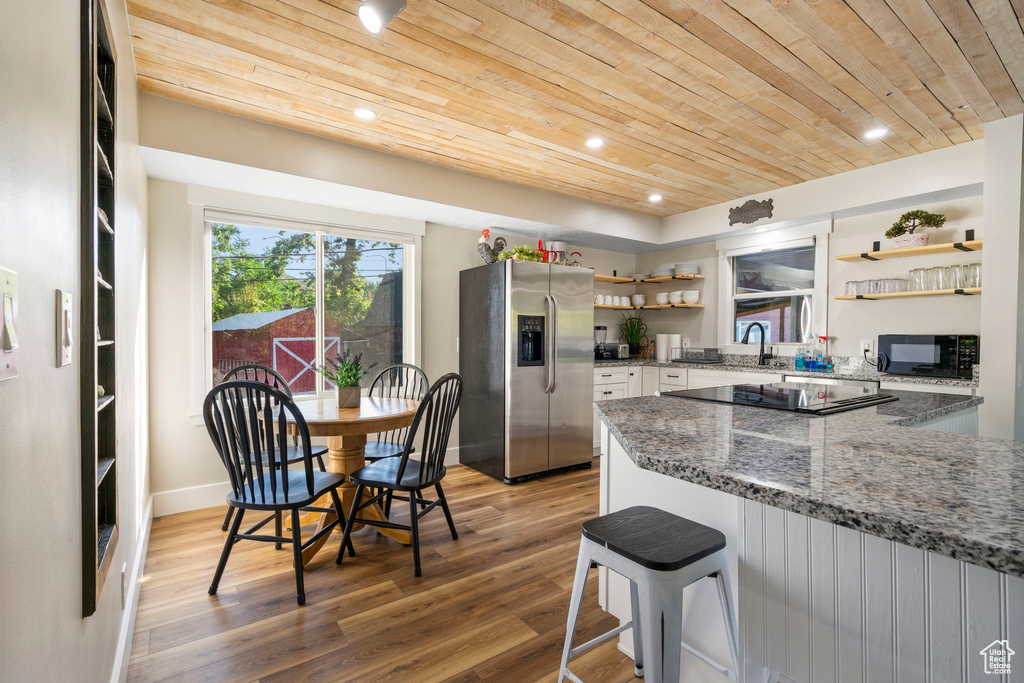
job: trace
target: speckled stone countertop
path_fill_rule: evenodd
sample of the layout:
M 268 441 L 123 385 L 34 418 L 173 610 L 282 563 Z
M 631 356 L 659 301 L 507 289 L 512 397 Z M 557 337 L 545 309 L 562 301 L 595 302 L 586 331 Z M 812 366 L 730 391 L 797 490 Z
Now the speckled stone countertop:
M 653 396 L 597 402 L 594 408 L 635 463 L 641 468 L 1024 578 L 1024 443 L 912 428 L 915 424 L 982 404 L 980 397 L 893 390 L 899 401 L 821 417 L 814 417 L 765 408 L 735 406 L 668 397 Z
M 725 356 L 726 362 L 722 364 L 712 364 L 677 362 L 659 362 L 648 360 L 609 360 L 595 361 L 595 367 L 634 366 L 649 366 L 728 371 L 756 372 L 813 378 L 814 377 L 882 382 L 905 383 L 925 385 L 977 388 L 980 366 L 975 366 L 973 380 L 893 375 L 878 372 L 858 359 L 845 359 L 831 372 L 796 371 L 790 359 L 772 359 L 771 364 L 764 366 L 756 366 L 756 356 L 730 354 Z

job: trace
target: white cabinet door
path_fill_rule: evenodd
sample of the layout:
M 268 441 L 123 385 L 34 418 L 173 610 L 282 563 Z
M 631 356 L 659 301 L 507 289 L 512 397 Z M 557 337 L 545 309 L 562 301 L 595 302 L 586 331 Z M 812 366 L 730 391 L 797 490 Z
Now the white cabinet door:
M 593 398 L 594 402 L 617 399 L 627 398 L 629 386 L 626 382 L 621 382 L 613 384 L 596 385 L 593 391 Z M 600 419 L 595 412 L 594 417 L 594 448 L 595 454 L 600 453 Z M 626 377 L 627 373 L 623 370 L 623 376 Z
M 702 388 L 735 384 L 752 383 L 763 383 L 782 382 L 782 374 L 752 372 L 728 371 L 705 369 L 690 369 L 688 373 L 687 384 L 689 388 Z
M 639 367 L 631 367 L 627 369 L 627 394 L 630 398 L 642 396 L 642 372 L 643 368 Z
M 687 378 L 688 370 L 681 368 L 667 368 L 663 367 L 659 369 L 659 386 L 660 390 L 675 390 L 687 388 Z
M 660 375 L 658 367 L 652 367 L 646 366 L 642 368 L 642 395 L 647 396 L 653 395 L 660 389 Z

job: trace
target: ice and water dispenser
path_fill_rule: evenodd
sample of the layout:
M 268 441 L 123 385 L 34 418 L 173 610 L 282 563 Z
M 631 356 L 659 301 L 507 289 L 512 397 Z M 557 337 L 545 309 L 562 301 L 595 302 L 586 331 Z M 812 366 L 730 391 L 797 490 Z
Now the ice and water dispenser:
M 544 366 L 544 349 L 545 341 L 544 328 L 545 320 L 544 316 L 535 316 L 519 315 L 518 320 L 518 343 L 517 366 Z

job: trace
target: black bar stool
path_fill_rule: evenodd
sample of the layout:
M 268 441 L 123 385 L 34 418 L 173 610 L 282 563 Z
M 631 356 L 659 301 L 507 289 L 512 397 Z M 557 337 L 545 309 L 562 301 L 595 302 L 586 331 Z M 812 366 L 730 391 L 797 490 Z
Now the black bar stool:
M 575 683 L 583 683 L 568 668 L 569 659 L 628 629 L 633 628 L 635 674 L 651 683 L 675 683 L 679 681 L 681 649 L 685 649 L 732 680 L 737 680 L 738 658 L 736 626 L 733 618 L 724 535 L 717 530 L 653 507 L 636 506 L 593 519 L 584 523 L 567 625 L 567 630 L 558 679 L 560 683 L 567 677 Z M 606 567 L 630 580 L 631 620 L 575 649 L 571 647 L 588 573 L 593 563 Z M 706 576 L 716 580 L 732 663 L 731 670 L 681 641 L 683 589 Z

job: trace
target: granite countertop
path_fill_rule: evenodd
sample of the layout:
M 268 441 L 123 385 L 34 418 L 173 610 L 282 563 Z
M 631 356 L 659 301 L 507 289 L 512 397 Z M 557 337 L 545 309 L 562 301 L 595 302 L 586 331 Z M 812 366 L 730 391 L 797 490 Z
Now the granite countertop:
M 1024 443 L 912 428 L 916 424 L 982 404 L 980 397 L 893 390 L 899 401 L 821 417 L 816 417 L 763 408 L 735 406 L 668 397 L 653 396 L 597 402 L 594 408 L 632 459 L 641 468 L 1020 577 L 1024 577 L 1024 499 L 1019 495 L 1024 482 Z
M 784 374 L 788 376 L 813 377 L 854 380 L 972 388 L 978 388 L 978 370 L 980 366 L 975 366 L 974 380 L 893 375 L 880 373 L 869 366 L 861 364 L 842 364 L 832 371 L 826 372 L 797 370 L 790 364 L 779 364 L 760 366 L 756 365 L 756 357 L 738 356 L 727 356 L 726 362 L 721 364 L 688 363 L 684 362 L 659 362 L 651 360 L 595 360 L 595 367 L 636 366 L 648 366 L 747 372 L 777 374 Z M 749 357 L 751 362 L 741 362 Z

